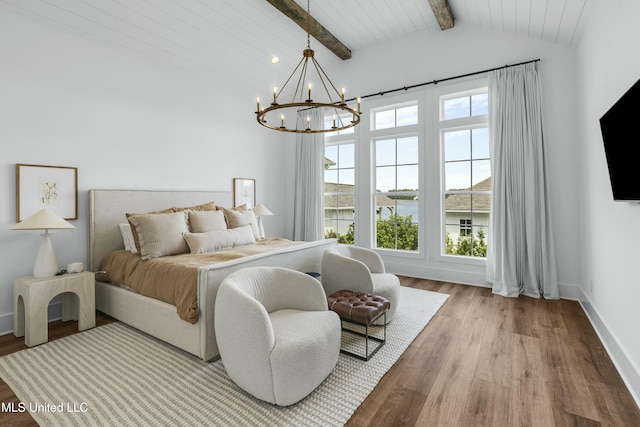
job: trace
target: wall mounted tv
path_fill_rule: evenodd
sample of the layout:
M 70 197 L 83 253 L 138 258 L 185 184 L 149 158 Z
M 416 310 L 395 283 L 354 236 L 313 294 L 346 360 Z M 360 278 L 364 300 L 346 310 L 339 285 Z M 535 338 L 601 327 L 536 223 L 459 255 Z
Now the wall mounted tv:
M 640 139 L 639 135 L 640 115 L 640 79 L 600 118 L 600 123 L 614 201 L 640 201 L 640 184 L 636 175 L 640 166 Z

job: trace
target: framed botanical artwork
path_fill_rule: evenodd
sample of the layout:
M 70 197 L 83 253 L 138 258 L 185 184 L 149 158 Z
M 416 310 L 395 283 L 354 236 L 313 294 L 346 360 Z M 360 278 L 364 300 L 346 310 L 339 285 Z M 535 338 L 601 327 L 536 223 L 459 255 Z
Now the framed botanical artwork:
M 73 167 L 37 165 L 25 164 L 16 164 L 16 221 L 20 222 L 43 208 L 47 208 L 66 220 L 73 220 L 78 219 L 78 187 L 77 168 Z
M 237 178 L 233 178 L 234 207 L 236 207 L 246 203 L 248 208 L 252 209 L 256 203 L 255 179 Z

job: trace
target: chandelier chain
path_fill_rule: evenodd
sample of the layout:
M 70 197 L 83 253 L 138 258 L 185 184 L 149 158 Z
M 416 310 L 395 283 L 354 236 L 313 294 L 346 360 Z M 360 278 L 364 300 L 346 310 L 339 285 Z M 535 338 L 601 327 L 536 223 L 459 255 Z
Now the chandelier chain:
M 307 48 L 310 49 L 310 21 L 311 17 L 310 12 L 310 0 L 307 0 Z

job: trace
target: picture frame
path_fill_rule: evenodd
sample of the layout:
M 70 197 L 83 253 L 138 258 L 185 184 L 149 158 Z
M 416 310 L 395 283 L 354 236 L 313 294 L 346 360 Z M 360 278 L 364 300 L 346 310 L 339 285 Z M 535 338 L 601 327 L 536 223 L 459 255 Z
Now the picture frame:
M 233 181 L 234 205 L 236 207 L 246 203 L 248 208 L 251 209 L 256 205 L 255 179 L 245 178 L 234 178 Z
M 43 208 L 47 208 L 66 220 L 78 220 L 78 172 L 76 167 L 56 166 L 25 164 L 16 164 L 16 222 L 20 222 Z

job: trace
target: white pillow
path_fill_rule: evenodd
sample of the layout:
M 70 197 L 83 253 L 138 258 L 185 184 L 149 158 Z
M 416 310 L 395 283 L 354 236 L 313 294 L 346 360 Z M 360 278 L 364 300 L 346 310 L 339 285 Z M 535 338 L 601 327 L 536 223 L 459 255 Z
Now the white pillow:
M 119 226 L 120 231 L 123 241 L 125 249 L 133 253 L 138 253 L 135 243 L 130 224 L 128 223 L 120 223 Z
M 219 230 L 226 230 L 227 228 L 224 214 L 222 210 L 211 210 L 207 211 L 189 211 L 189 227 L 192 233 L 202 233 Z
M 204 233 L 196 233 L 184 232 L 183 236 L 192 254 L 221 251 L 221 250 L 254 243 L 256 240 L 251 229 L 251 225 L 246 225 L 240 227 L 224 230 L 217 230 Z

